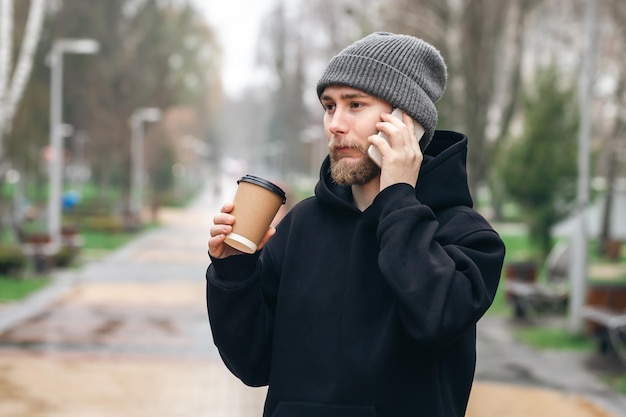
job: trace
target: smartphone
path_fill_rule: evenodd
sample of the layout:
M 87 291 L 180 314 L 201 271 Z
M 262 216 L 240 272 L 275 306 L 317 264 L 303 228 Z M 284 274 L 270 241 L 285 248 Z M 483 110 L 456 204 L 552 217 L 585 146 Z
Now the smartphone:
M 369 157 L 380 167 L 382 166 L 382 156 L 378 148 L 374 145 L 370 145 L 367 152 Z M 414 129 L 418 142 L 423 137 L 425 130 L 418 122 L 414 120 Z M 403 110 L 397 108 L 392 111 L 392 115 L 402 120 Z M 382 131 L 377 134 L 382 137 L 388 141 L 388 136 Z

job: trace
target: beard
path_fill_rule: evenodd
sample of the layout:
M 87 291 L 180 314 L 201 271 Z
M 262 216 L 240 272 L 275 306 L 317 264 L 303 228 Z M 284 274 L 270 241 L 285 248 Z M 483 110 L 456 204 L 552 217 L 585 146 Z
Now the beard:
M 380 168 L 368 157 L 366 152 L 358 146 L 351 146 L 362 152 L 363 156 L 356 161 L 349 161 L 337 155 L 335 151 L 335 144 L 331 142 L 329 145 L 330 167 L 329 172 L 333 181 L 337 184 L 345 186 L 358 185 L 363 185 L 375 178 L 380 174 Z

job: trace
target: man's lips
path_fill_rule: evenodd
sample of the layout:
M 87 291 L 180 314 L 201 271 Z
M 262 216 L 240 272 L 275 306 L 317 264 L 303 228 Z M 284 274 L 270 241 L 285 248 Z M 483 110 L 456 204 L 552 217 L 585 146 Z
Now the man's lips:
M 357 145 L 355 144 L 339 143 L 335 143 L 337 144 L 332 144 L 331 143 L 330 148 L 336 152 L 345 153 L 355 152 L 363 154 L 365 153 L 363 149 Z
M 340 153 L 346 153 L 355 151 L 358 149 L 351 147 L 336 147 L 335 150 Z
M 360 147 L 358 143 L 354 143 L 341 139 L 333 138 L 329 143 L 329 151 L 337 158 L 360 158 L 366 155 L 366 151 Z
M 365 154 L 359 148 L 351 147 L 336 147 L 334 148 L 333 149 L 334 153 L 337 157 L 346 158 L 360 158 Z

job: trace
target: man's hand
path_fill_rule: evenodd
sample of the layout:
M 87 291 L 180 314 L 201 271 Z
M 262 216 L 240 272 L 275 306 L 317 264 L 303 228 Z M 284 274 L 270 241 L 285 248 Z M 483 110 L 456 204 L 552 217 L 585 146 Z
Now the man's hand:
M 211 236 L 208 242 L 208 253 L 214 258 L 222 259 L 230 256 L 243 254 L 244 253 L 224 243 L 227 235 L 232 232 L 232 226 L 235 222 L 235 217 L 231 213 L 234 207 L 233 203 L 226 203 L 222 208 L 220 213 L 215 216 L 213 220 L 213 225 L 210 230 L 210 234 Z M 262 240 L 259 244 L 257 250 L 260 250 L 270 238 L 274 235 L 276 231 L 274 227 L 270 226 L 267 232 Z
M 383 163 L 381 168 L 380 187 L 380 191 L 389 186 L 398 183 L 406 183 L 415 186 L 423 159 L 423 155 L 419 145 L 419 138 L 416 137 L 414 129 L 414 121 L 409 115 L 403 114 L 402 121 L 388 113 L 382 113 L 381 117 L 383 121 L 377 123 L 376 127 L 387 134 L 389 142 L 377 135 L 369 136 L 369 142 L 377 146 L 383 156 Z

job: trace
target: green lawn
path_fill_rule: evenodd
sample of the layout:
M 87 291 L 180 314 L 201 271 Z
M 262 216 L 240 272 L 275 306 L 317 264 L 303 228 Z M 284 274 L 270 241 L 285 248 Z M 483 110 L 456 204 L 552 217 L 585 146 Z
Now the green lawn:
M 581 350 L 586 351 L 592 351 L 596 348 L 593 342 L 587 335 L 573 334 L 564 328 L 546 327 L 540 325 L 538 326 L 521 327 L 514 330 L 514 336 L 519 340 L 527 344 L 535 347 L 541 349 Z
M 102 232 L 86 231 L 81 233 L 83 240 L 83 249 L 88 250 L 109 251 L 114 250 L 122 246 L 138 236 L 136 233 L 118 233 Z
M 83 246 L 77 261 L 78 265 L 72 265 L 72 267 L 79 266 L 82 262 L 100 258 L 120 247 L 137 237 L 137 233 L 116 233 L 87 231 L 81 233 L 83 240 Z M 16 277 L 0 276 L 0 303 L 19 301 L 48 284 L 51 279 L 46 276 L 38 276 Z M 148 225 L 149 228 L 158 227 L 155 225 Z
M 21 300 L 33 292 L 38 290 L 47 285 L 50 281 L 48 277 L 37 276 L 33 277 L 29 277 L 21 279 L 17 279 L 13 277 L 0 276 L 0 303 L 11 302 Z

